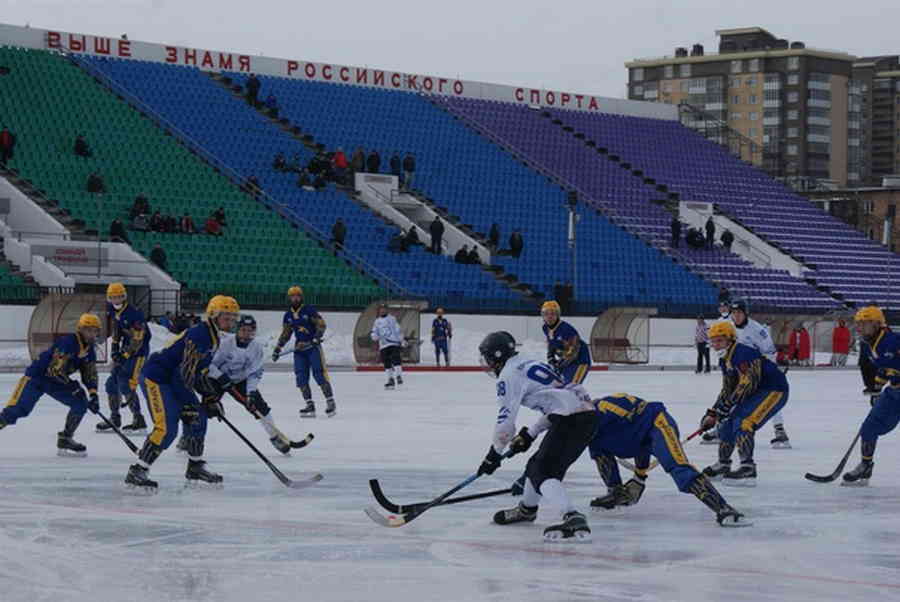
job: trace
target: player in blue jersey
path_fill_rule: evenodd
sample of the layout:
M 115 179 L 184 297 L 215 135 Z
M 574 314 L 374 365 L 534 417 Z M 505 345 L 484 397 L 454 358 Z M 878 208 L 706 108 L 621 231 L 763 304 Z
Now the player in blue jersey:
M 541 313 L 544 323 L 542 327 L 548 346 L 547 358 L 549 363 L 553 366 L 562 377 L 565 383 L 582 384 L 586 378 L 590 369 L 592 360 L 588 346 L 580 337 L 575 328 L 568 323 L 561 320 L 561 308 L 557 301 L 546 301 L 541 308 Z
M 718 425 L 719 447 L 719 461 L 703 470 L 704 474 L 714 480 L 723 476 L 727 485 L 755 486 L 757 473 L 754 458 L 755 432 L 782 409 L 788 401 L 789 386 L 785 376 L 775 364 L 755 349 L 738 342 L 736 329 L 731 321 L 722 321 L 712 325 L 709 331 L 710 343 L 720 357 L 719 363 L 723 376 L 723 386 L 714 406 L 708 410 L 701 423 L 701 428 L 708 430 Z M 731 471 L 731 457 L 736 446 L 738 450 L 741 464 L 737 470 Z
M 97 392 L 97 372 L 94 345 L 101 328 L 100 320 L 96 315 L 87 313 L 80 316 L 75 333 L 61 336 L 30 365 L 20 379 L 6 406 L 0 413 L 0 430 L 29 415 L 42 395 L 46 394 L 69 407 L 63 430 L 58 433 L 57 442 L 58 456 L 86 456 L 86 447 L 72 438 L 84 415 L 88 409 L 95 413 L 99 411 L 99 400 Z M 80 372 L 81 384 L 68 377 L 76 371 Z
M 439 307 L 436 311 L 437 316 L 433 321 L 432 325 L 431 338 L 435 348 L 436 365 L 440 366 L 440 356 L 443 352 L 446 366 L 450 365 L 449 353 L 450 353 L 449 347 L 452 336 L 452 327 L 450 323 L 444 316 L 444 309 Z
M 199 404 L 195 391 L 203 394 L 226 391 L 231 385 L 229 377 L 210 367 L 212 358 L 219 346 L 220 332 L 233 330 L 240 309 L 236 299 L 218 294 L 210 300 L 206 309 L 206 319 L 169 341 L 164 349 L 150 355 L 140 376 L 140 384 L 149 407 L 154 427 L 139 453 L 137 462 L 130 467 L 125 479 L 127 486 L 155 492 L 158 484 L 148 478 L 149 468 L 164 450 L 168 448 L 178 433 L 179 420 L 184 416 L 189 418 L 187 449 L 189 460 L 185 476 L 189 483 L 221 484 L 222 476 L 206 471 L 203 451 L 208 418 L 221 416 L 223 412 L 219 396 L 211 396 L 209 403 Z
M 139 376 L 149 352 L 151 335 L 144 314 L 139 309 L 128 303 L 126 287 L 121 283 L 115 282 L 107 286 L 107 312 L 108 322 L 111 326 L 111 353 L 113 368 L 106 380 L 105 386 L 110 409 L 109 421 L 117 427 L 121 426 L 120 408 L 123 396 L 132 414 L 132 422 L 121 429 L 127 434 L 146 434 L 147 425 L 141 411 L 139 398 L 137 393 Z M 104 421 L 96 425 L 97 432 L 112 432 L 111 426 Z
M 723 526 L 748 526 L 742 514 L 729 505 L 706 476 L 690 464 L 679 439 L 678 425 L 661 402 L 649 402 L 631 395 L 621 393 L 594 400 L 594 405 L 600 416 L 596 430 L 589 446 L 591 456 L 595 461 L 601 476 L 609 491 L 606 496 L 599 497 L 591 502 L 591 507 L 608 509 L 636 504 L 644 491 L 651 455 L 655 456 L 681 492 L 693 494 L 716 514 L 717 522 Z M 623 485 L 616 460 L 617 457 L 635 459 L 635 476 Z
M 296 385 L 300 390 L 306 406 L 299 411 L 302 418 L 315 418 L 315 408 L 309 383 L 310 371 L 326 399 L 326 417 L 335 416 L 336 408 L 332 387 L 328 373 L 325 357 L 321 345 L 327 324 L 313 305 L 305 305 L 302 288 L 296 285 L 290 287 L 288 291 L 291 307 L 283 316 L 283 329 L 272 355 L 272 360 L 277 361 L 284 346 L 294 337 L 295 343 L 293 356 Z
M 865 355 L 876 369 L 875 384 L 883 388 L 874 400 L 872 406 L 859 431 L 861 443 L 861 461 L 858 466 L 844 475 L 842 485 L 849 486 L 866 486 L 872 475 L 874 464 L 874 454 L 878 438 L 894 430 L 900 421 L 900 335 L 893 332 L 887 327 L 883 311 L 879 307 L 871 306 L 860 309 L 854 317 L 860 337 L 860 353 Z

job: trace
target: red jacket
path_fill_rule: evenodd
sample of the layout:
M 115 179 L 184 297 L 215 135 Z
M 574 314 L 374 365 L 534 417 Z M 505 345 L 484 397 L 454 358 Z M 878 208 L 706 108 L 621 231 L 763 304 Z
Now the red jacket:
M 219 222 L 211 216 L 207 220 L 205 226 L 206 232 L 210 234 L 219 234 L 221 231 L 221 226 Z
M 850 349 L 851 333 L 849 329 L 845 326 L 838 326 L 833 330 L 832 345 L 833 353 L 842 354 L 848 354 Z
M 800 330 L 799 352 L 798 359 L 803 360 L 809 359 L 811 355 L 811 343 L 810 336 L 807 330 L 804 328 Z
M 334 154 L 332 161 L 335 168 L 345 169 L 348 168 L 348 162 L 345 154 L 343 151 L 339 151 Z
M 2 130 L 0 133 L 0 147 L 10 149 L 14 146 L 14 136 L 7 130 Z

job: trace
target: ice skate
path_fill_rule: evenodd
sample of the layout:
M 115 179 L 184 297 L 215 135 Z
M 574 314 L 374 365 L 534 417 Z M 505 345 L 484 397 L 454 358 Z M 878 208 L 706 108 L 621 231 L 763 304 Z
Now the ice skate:
M 70 435 L 61 432 L 58 433 L 57 446 L 57 455 L 61 457 L 86 457 L 86 447 L 82 444 L 75 441 Z
M 131 436 L 147 436 L 147 425 L 142 414 L 135 414 L 131 424 L 123 426 L 121 430 L 125 434 Z
M 384 387 L 387 390 L 393 390 L 395 387 L 395 381 L 393 377 L 390 377 Z
M 719 525 L 723 527 L 731 527 L 729 528 L 751 526 L 752 522 L 748 521 L 744 516 L 744 515 L 729 505 L 726 505 L 722 510 L 717 513 L 716 520 Z
M 703 445 L 716 445 L 719 443 L 719 439 L 715 431 L 709 431 L 704 433 L 701 439 L 700 443 Z
M 549 542 L 567 542 L 586 543 L 591 540 L 591 531 L 584 515 L 577 511 L 573 511 L 563 515 L 563 522 L 546 528 L 543 533 L 544 541 Z
M 291 446 L 289 440 L 282 435 L 278 434 L 270 438 L 270 441 L 275 449 L 285 455 L 290 455 Z
M 757 474 L 755 464 L 741 464 L 737 470 L 727 472 L 724 476 L 723 483 L 728 486 L 749 487 L 755 487 Z
M 336 405 L 333 399 L 326 399 L 326 417 L 330 418 L 336 415 Z
M 202 460 L 189 460 L 185 475 L 187 481 L 186 485 L 189 487 L 196 487 L 222 489 L 223 485 L 223 476 L 209 471 L 205 469 L 206 462 Z
M 308 400 L 305 407 L 301 409 L 299 413 L 301 418 L 315 418 L 316 416 L 315 406 L 312 400 Z
M 862 460 L 854 469 L 844 474 L 841 485 L 851 487 L 863 487 L 867 486 L 873 472 L 874 463 L 871 461 Z
M 721 461 L 705 468 L 702 473 L 712 481 L 720 480 L 726 474 L 731 470 L 731 462 L 721 462 Z
M 599 496 L 595 498 L 590 502 L 590 506 L 594 511 L 609 510 L 617 507 L 630 505 L 632 499 L 623 485 L 618 485 L 608 489 L 608 493 L 603 496 Z
M 404 383 L 402 376 L 403 375 L 398 375 L 396 379 L 396 384 L 398 387 Z
M 523 503 L 519 503 L 517 506 L 510 509 L 501 510 L 496 513 L 493 518 L 494 523 L 501 525 L 512 524 L 522 522 L 534 522 L 536 518 L 538 508 L 525 506 Z
M 148 469 L 138 464 L 134 464 L 130 466 L 125 479 L 126 488 L 145 494 L 156 494 L 158 487 L 158 483 L 148 478 Z
M 783 425 L 775 425 L 775 436 L 770 442 L 772 449 L 791 449 L 792 447 Z
M 97 433 L 114 434 L 115 431 L 112 428 L 107 422 L 103 421 L 96 424 L 95 430 Z M 117 428 L 121 429 L 121 416 L 118 412 L 116 413 L 112 413 L 109 417 L 109 422 L 113 424 Z

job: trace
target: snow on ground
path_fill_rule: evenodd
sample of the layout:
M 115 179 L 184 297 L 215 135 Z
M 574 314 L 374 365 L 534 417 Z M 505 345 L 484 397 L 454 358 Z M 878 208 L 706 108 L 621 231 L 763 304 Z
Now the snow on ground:
M 665 473 L 655 470 L 639 506 L 589 517 L 595 536 L 590 545 L 543 544 L 540 530 L 559 516 L 554 508 L 542 508 L 536 525 L 501 527 L 490 523 L 494 511 L 516 502 L 505 496 L 433 509 L 402 529 L 388 529 L 372 523 L 361 510 L 373 503 L 367 479 L 379 477 L 387 495 L 402 503 L 424 501 L 444 492 L 475 470 L 487 449 L 495 419 L 494 381 L 484 374 L 408 374 L 404 390 L 383 392 L 381 373 L 332 373 L 340 411 L 335 419 L 300 420 L 292 374 L 268 373 L 262 387 L 278 425 L 296 438 L 313 431 L 316 441 L 290 458 L 277 457 L 257 424 L 233 402 L 226 406 L 231 419 L 289 476 L 321 470 L 326 479 L 313 488 L 286 490 L 226 427 L 212 422 L 207 443 L 209 466 L 226 477 L 222 491 L 183 490 L 184 458 L 168 450 L 155 465 L 151 475 L 160 482 L 160 494 L 147 498 L 127 495 L 121 482 L 133 457 L 116 437 L 92 433 L 95 420 L 88 417 L 76 436 L 90 448 L 86 459 L 57 458 L 54 445 L 66 408 L 49 398 L 42 399 L 31 416 L 0 432 L 0 545 L 4 559 L 0 566 L 3 602 L 315 600 L 408 602 L 560 600 L 619 601 L 772 601 L 900 599 L 900 528 L 896 520 L 900 495 L 900 440 L 890 435 L 880 443 L 872 487 L 861 489 L 815 484 L 801 478 L 806 471 L 825 473 L 832 471 L 867 411 L 856 372 L 791 372 L 792 396 L 785 413 L 794 450 L 770 450 L 771 425 L 758 435 L 759 486 L 755 489 L 722 489 L 728 499 L 757 523 L 752 528 L 727 530 L 716 526 L 710 512 L 691 496 L 679 493 Z M 719 376 L 680 372 L 611 372 L 591 374 L 586 384 L 595 395 L 624 391 L 666 401 L 684 433 L 691 432 L 719 389 Z M 565 479 L 580 508 L 603 490 L 592 463 L 583 456 Z M 472 484 L 463 494 L 505 487 L 522 472 L 525 459 L 516 457 L 494 475 Z M 714 447 L 688 444 L 688 455 L 699 468 L 714 461 Z M 19 377 L 0 374 L 0 396 L 8 395 Z M 523 409 L 519 423 L 531 423 L 534 413 Z

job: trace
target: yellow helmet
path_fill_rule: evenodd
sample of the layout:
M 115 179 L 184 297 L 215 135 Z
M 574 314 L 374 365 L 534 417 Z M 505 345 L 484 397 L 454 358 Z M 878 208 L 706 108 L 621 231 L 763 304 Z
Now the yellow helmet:
M 738 338 L 735 327 L 733 323 L 729 321 L 721 321 L 715 323 L 709 328 L 708 333 L 709 338 L 720 337 L 728 337 L 734 339 Z
M 860 309 L 856 312 L 854 319 L 856 322 L 867 321 L 874 321 L 883 326 L 886 325 L 886 320 L 883 312 L 878 306 L 869 306 Z
M 83 313 L 79 318 L 77 324 L 77 329 L 87 328 L 91 327 L 101 329 L 101 323 L 100 319 L 97 315 L 90 313 Z
M 206 309 L 207 317 L 213 318 L 222 313 L 232 313 L 237 314 L 241 311 L 239 305 L 233 297 L 222 295 L 217 295 L 212 298 L 209 301 Z
M 289 288 L 287 292 L 288 297 L 289 296 L 298 295 L 303 295 L 303 291 L 301 287 L 297 285 L 294 285 Z
M 554 300 L 550 300 L 543 303 L 541 307 L 541 315 L 546 311 L 550 310 L 555 311 L 557 315 L 561 315 L 561 308 L 558 302 Z
M 107 288 L 106 295 L 107 301 L 111 302 L 111 297 L 127 297 L 127 291 L 124 285 L 120 282 L 114 282 L 109 284 Z

